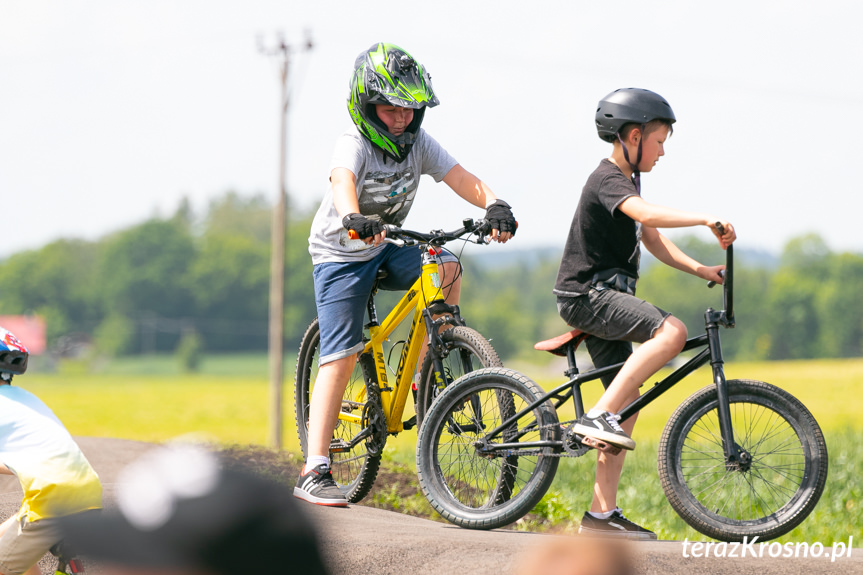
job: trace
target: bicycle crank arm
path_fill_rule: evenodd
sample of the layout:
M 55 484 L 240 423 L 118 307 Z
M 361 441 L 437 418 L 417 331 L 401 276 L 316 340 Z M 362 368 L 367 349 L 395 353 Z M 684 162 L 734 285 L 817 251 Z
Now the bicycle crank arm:
M 348 442 L 343 440 L 331 441 L 329 449 L 330 453 L 345 453 L 349 452 L 361 442 L 371 436 L 373 432 L 370 425 L 359 432 Z

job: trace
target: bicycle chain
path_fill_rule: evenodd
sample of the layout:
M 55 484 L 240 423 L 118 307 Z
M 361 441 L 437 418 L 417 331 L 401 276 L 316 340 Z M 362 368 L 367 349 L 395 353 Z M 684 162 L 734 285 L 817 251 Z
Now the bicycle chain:
M 574 420 L 564 427 L 565 423 L 550 424 L 538 426 L 537 430 L 556 428 L 561 429 L 564 434 L 564 438 L 561 442 L 564 450 L 563 452 L 551 453 L 543 453 L 543 449 L 523 450 L 506 450 L 496 451 L 504 457 L 523 455 L 542 455 L 546 457 L 552 457 L 561 458 L 568 457 L 570 458 L 581 457 L 593 448 L 580 444 L 578 448 L 572 448 L 566 438 L 570 433 L 572 428 L 577 421 Z

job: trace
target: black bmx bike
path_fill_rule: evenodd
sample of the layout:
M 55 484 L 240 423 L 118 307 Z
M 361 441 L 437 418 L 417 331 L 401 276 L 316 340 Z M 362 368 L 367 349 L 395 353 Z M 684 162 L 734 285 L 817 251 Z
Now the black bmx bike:
M 709 361 L 714 381 L 688 398 L 672 413 L 662 434 L 658 450 L 658 472 L 665 495 L 674 510 L 696 531 L 722 542 L 777 538 L 795 527 L 811 513 L 822 493 L 828 472 L 828 456 L 824 437 L 814 417 L 800 401 L 779 387 L 761 381 L 725 379 L 719 327 L 734 328 L 733 295 L 733 248 L 729 245 L 723 288 L 723 310 L 705 310 L 705 334 L 687 340 L 683 351 L 702 349 L 621 411 L 621 422 L 643 409 L 662 394 Z M 468 373 L 442 391 L 427 413 L 417 441 L 417 465 L 421 489 L 435 510 L 448 521 L 465 528 L 490 529 L 508 525 L 528 513 L 541 499 L 551 485 L 561 457 L 579 457 L 596 447 L 610 452 L 617 448 L 600 444 L 587 445 L 572 426 L 584 412 L 581 385 L 618 371 L 623 363 L 579 374 L 574 350 L 589 335 L 575 330 L 535 346 L 568 358 L 567 381 L 547 392 L 525 375 L 505 368 L 486 368 Z M 559 422 L 558 409 L 572 399 L 576 420 Z

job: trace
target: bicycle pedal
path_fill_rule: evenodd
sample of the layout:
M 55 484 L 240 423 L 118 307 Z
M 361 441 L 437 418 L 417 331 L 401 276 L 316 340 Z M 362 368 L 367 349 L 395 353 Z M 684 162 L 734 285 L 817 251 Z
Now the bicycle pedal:
M 329 448 L 329 453 L 346 453 L 350 452 L 350 448 L 349 444 L 343 441 L 331 441 Z
M 409 419 L 408 420 L 403 422 L 403 429 L 405 430 L 409 430 L 415 427 L 417 422 L 417 419 L 416 414 Z
M 612 455 L 617 455 L 621 452 L 621 448 L 610 444 L 601 440 L 589 437 L 581 437 L 581 443 L 602 452 Z

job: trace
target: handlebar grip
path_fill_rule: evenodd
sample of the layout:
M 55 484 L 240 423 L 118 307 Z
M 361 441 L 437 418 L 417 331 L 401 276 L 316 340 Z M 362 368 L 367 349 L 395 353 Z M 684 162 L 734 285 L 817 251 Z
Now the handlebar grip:
M 712 280 L 707 283 L 707 287 L 709 288 L 713 288 L 717 283 L 718 282 Z M 719 272 L 720 276 L 725 277 L 725 273 L 724 270 Z
M 358 233 L 355 230 L 351 229 L 349 230 L 348 231 L 348 238 L 354 240 L 359 239 Z

